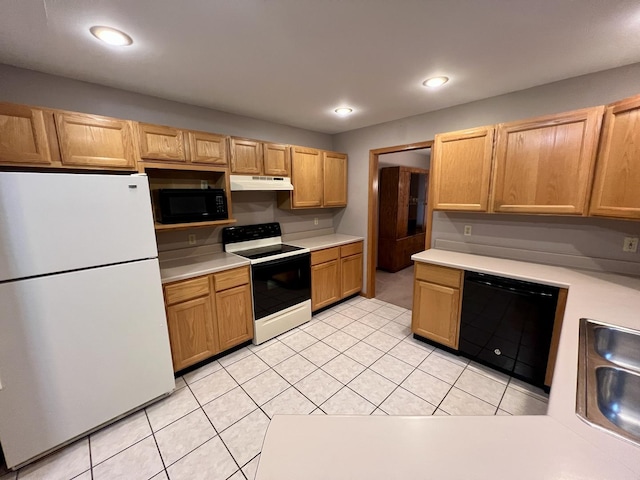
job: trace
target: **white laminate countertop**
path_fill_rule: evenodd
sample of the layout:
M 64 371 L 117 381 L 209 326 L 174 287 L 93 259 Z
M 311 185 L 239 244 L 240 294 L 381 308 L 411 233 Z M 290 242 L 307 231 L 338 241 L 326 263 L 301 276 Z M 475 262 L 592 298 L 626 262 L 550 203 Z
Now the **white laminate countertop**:
M 224 252 L 187 256 L 179 258 L 160 260 L 160 269 L 162 284 L 186 279 L 247 265 L 250 265 L 249 260 L 240 256 Z
M 575 415 L 579 326 L 579 320 L 584 317 L 640 330 L 640 278 L 537 264 L 440 250 L 433 249 L 413 255 L 412 260 L 569 288 L 547 415 L 526 417 L 427 417 L 411 422 L 412 417 L 394 417 L 380 420 L 375 417 L 322 417 L 305 419 L 295 416 L 274 418 L 268 430 L 258 470 L 257 480 L 307 478 L 356 478 L 379 479 L 396 478 L 479 479 L 504 480 L 516 478 L 547 479 L 640 479 L 640 447 L 582 421 Z M 418 447 L 410 445 L 403 438 L 418 442 Z
M 320 236 L 288 241 L 286 239 L 283 243 L 303 248 L 308 248 L 312 251 L 333 247 L 364 240 L 362 237 L 340 234 L 331 234 L 329 235 L 324 235 Z

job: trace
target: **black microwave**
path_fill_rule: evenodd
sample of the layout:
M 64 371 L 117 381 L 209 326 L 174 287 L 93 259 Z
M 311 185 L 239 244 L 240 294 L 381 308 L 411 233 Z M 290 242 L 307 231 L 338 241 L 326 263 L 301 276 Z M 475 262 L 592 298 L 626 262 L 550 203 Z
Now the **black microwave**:
M 156 211 L 159 223 L 167 224 L 193 222 L 211 221 L 228 219 L 227 201 L 224 189 L 158 189 L 158 195 L 159 209 Z

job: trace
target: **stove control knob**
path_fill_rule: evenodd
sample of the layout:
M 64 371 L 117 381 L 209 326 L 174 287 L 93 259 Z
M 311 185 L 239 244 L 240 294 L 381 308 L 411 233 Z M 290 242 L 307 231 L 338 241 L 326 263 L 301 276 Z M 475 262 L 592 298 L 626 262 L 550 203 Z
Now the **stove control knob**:
M 494 351 L 495 354 L 499 356 L 501 355 L 501 350 L 497 348 Z

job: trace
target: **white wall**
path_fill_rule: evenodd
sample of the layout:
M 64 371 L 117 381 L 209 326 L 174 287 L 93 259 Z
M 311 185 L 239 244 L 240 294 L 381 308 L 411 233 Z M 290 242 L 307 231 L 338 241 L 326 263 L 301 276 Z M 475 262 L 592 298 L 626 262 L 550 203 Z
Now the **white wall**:
M 26 104 L 109 116 L 183 128 L 192 129 L 332 150 L 332 139 L 329 135 L 204 108 L 66 78 L 0 64 L 0 101 Z M 283 232 L 287 234 L 307 230 L 319 230 L 333 227 L 333 219 L 338 210 L 286 211 L 276 209 L 275 192 L 234 192 L 232 196 L 234 216 L 238 221 L 237 225 L 278 221 L 282 222 Z M 188 234 L 196 234 L 198 245 L 220 242 L 221 228 L 206 228 L 172 232 L 157 233 L 159 250 L 187 247 Z M 318 217 L 318 226 L 313 220 Z
M 466 104 L 340 134 L 334 135 L 334 149 L 349 154 L 349 206 L 336 216 L 337 232 L 367 237 L 368 173 L 369 150 L 430 140 L 438 133 L 555 113 L 608 103 L 640 93 L 640 63 L 628 66 L 600 72 Z M 443 237 L 470 242 L 476 237 L 469 239 L 460 234 L 465 223 L 477 226 L 476 231 L 497 231 L 530 248 L 546 251 L 568 251 L 583 252 L 599 258 L 621 257 L 622 234 L 640 235 L 640 222 L 626 222 L 603 219 L 567 219 L 567 227 L 553 220 L 553 227 L 540 222 L 540 217 L 509 218 L 495 215 L 489 217 L 469 215 L 459 216 L 436 212 L 433 227 L 433 240 Z M 640 254 L 627 254 L 623 256 L 626 261 L 640 263 Z M 557 233 L 550 240 L 544 241 L 550 228 Z M 491 235 L 484 235 L 482 241 L 495 242 Z
M 384 154 L 379 156 L 379 168 L 394 166 L 404 166 L 414 168 L 430 169 L 430 163 L 431 153 L 429 148 L 428 150 L 412 151 L 399 152 Z

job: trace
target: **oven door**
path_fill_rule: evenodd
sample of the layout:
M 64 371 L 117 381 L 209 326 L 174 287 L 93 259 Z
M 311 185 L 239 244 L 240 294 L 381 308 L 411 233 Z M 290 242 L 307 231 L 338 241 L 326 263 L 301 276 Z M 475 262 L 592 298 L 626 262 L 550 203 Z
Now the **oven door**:
M 310 252 L 252 265 L 252 278 L 255 319 L 258 320 L 310 299 Z

